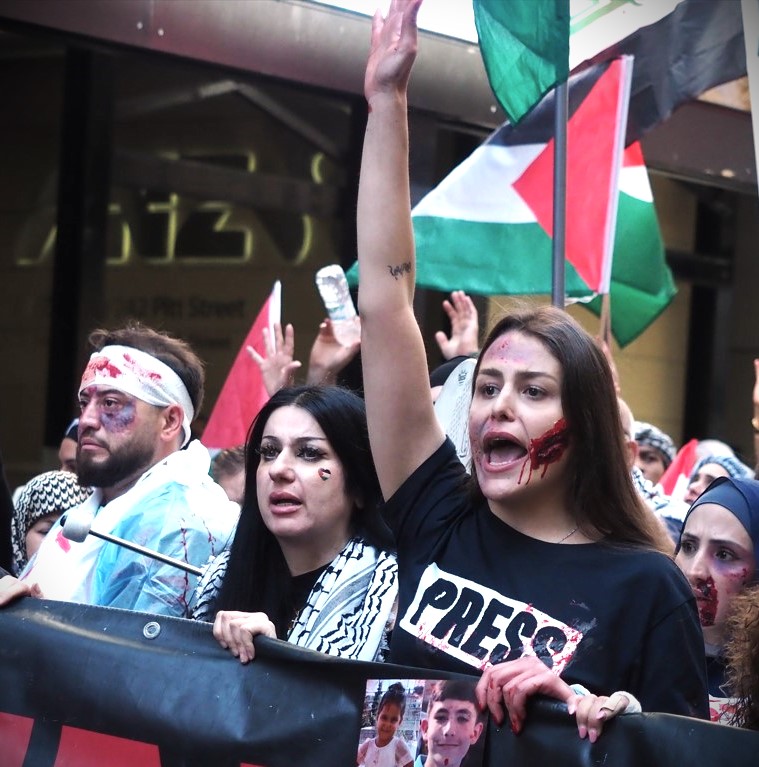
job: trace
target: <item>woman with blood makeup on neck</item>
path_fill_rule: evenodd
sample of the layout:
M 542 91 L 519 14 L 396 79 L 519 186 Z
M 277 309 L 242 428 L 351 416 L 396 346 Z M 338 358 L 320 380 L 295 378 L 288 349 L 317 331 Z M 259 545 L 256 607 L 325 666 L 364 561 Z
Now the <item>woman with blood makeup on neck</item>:
M 711 720 L 725 723 L 731 722 L 734 702 L 731 688 L 727 681 L 724 648 L 728 636 L 727 627 L 735 598 L 759 577 L 759 480 L 721 477 L 714 480 L 692 505 L 686 515 L 676 553 L 676 562 L 688 579 L 696 597 L 705 645 L 709 687 Z
M 249 431 L 245 453 L 245 485 L 240 517 L 231 549 L 217 557 L 204 572 L 192 603 L 192 618 L 214 622 L 214 637 L 244 664 L 254 658 L 253 638 L 261 633 L 328 654 L 369 661 L 383 659 L 397 595 L 397 568 L 391 535 L 379 513 L 380 492 L 368 442 L 364 402 L 354 393 L 336 386 L 307 386 L 279 389 L 258 413 Z
M 628 468 L 612 370 L 597 343 L 566 312 L 548 306 L 508 314 L 491 330 L 476 361 L 469 425 L 473 471 L 469 478 L 437 421 L 430 397 L 424 341 L 413 310 L 415 262 L 408 163 L 407 87 L 417 47 L 416 16 L 421 0 L 392 0 L 387 18 L 375 15 L 364 86 L 369 108 L 358 195 L 359 308 L 362 319 L 362 361 L 369 434 L 388 519 L 396 537 L 400 576 L 398 620 L 392 636 L 390 660 L 401 664 L 481 675 L 477 695 L 500 725 L 506 714 L 517 732 L 524 722 L 526 698 L 539 692 L 564 701 L 576 719 L 580 736 L 595 740 L 605 721 L 638 699 L 648 710 L 707 717 L 708 711 L 702 640 L 692 589 L 665 550 L 672 550 L 665 532 L 636 493 Z

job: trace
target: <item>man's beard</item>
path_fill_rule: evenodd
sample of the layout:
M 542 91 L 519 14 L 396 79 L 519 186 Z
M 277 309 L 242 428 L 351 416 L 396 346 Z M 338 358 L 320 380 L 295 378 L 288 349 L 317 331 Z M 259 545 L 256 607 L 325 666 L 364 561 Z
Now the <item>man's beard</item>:
M 85 452 L 77 450 L 77 474 L 79 483 L 83 486 L 88 487 L 108 488 L 116 485 L 127 478 L 139 476 L 152 466 L 154 454 L 152 444 L 148 445 L 137 442 L 132 442 L 111 452 L 105 462 L 90 463 L 91 457 Z

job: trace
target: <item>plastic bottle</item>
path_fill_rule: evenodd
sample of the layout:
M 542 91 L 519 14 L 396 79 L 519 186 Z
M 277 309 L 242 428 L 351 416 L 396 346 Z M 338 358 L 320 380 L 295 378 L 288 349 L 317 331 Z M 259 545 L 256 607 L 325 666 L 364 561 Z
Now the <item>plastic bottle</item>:
M 315 276 L 316 284 L 332 324 L 335 337 L 343 346 L 350 346 L 360 340 L 360 324 L 350 292 L 345 274 L 341 266 L 334 264 L 319 269 Z

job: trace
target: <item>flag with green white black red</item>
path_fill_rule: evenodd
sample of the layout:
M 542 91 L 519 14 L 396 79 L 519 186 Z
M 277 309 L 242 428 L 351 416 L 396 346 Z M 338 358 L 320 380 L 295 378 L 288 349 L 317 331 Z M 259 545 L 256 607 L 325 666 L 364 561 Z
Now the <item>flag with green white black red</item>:
M 551 89 L 587 63 L 593 64 L 626 54 L 636 59 L 626 145 L 640 139 L 649 129 L 669 116 L 678 105 L 714 86 L 745 75 L 746 67 L 740 0 L 552 0 L 474 0 L 473 11 L 482 57 L 492 90 L 510 120 L 517 123 Z

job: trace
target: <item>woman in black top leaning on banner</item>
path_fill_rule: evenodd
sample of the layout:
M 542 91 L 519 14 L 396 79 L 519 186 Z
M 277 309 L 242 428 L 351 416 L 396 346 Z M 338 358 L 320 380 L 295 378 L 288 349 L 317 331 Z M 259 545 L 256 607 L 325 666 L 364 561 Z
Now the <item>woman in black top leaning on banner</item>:
M 264 405 L 251 426 L 246 446 L 246 480 L 241 512 L 231 550 L 219 555 L 203 573 L 191 606 L 194 619 L 214 621 L 214 636 L 244 663 L 254 658 L 253 637 L 259 634 L 282 638 L 294 644 L 340 657 L 371 661 L 383 659 L 397 595 L 397 564 L 391 549 L 392 537 L 379 514 L 380 491 L 369 447 L 363 401 L 355 394 L 339 387 L 307 386 L 281 389 Z
M 671 545 L 636 494 L 625 464 L 622 433 L 611 370 L 593 339 L 562 310 L 547 307 L 505 317 L 491 331 L 478 358 L 469 422 L 474 474 L 470 481 L 437 423 L 430 397 L 424 344 L 412 307 L 415 271 L 408 170 L 407 84 L 416 52 L 416 14 L 421 0 L 393 0 L 387 19 L 375 16 L 364 84 L 369 108 L 358 197 L 359 300 L 365 399 L 372 451 L 398 551 L 400 600 L 390 653 L 391 662 L 463 672 L 484 672 L 477 691 L 499 723 L 507 709 L 513 728 L 520 730 L 527 696 L 541 692 L 566 701 L 571 712 L 577 709 L 579 734 L 595 740 L 604 721 L 635 695 L 645 710 L 708 717 L 702 638 L 691 589 L 670 558 L 660 552 Z M 603 697 L 580 699 L 564 682 L 578 684 Z

